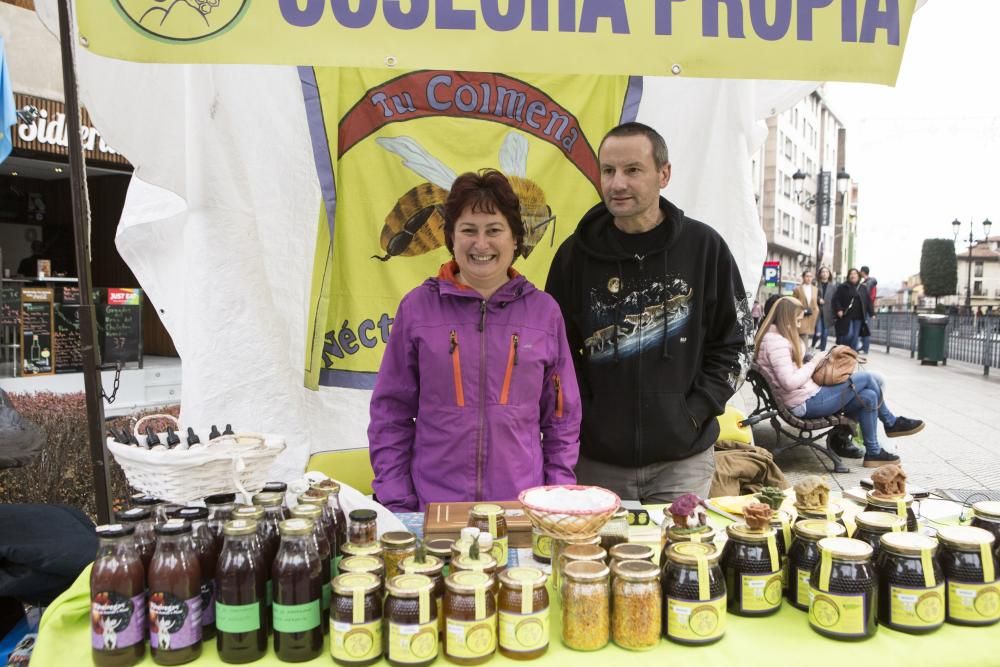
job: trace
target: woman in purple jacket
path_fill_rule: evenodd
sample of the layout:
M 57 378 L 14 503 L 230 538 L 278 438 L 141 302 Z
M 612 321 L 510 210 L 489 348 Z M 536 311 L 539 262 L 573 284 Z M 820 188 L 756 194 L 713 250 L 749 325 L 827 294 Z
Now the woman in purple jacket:
M 505 176 L 494 170 L 463 174 L 454 183 L 444 207 L 446 245 L 454 260 L 403 298 L 396 314 L 371 401 L 369 430 L 370 454 L 375 476 L 373 487 L 380 502 L 393 511 L 418 511 L 435 501 L 514 500 L 522 489 L 543 484 L 574 483 L 581 414 L 579 394 L 561 313 L 555 301 L 511 268 L 526 239 L 518 200 Z

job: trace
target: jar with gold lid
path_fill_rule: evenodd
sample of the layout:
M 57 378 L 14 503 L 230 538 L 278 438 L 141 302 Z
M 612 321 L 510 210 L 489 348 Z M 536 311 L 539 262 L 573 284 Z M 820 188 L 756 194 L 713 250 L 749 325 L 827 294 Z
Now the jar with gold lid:
M 432 555 L 439 559 L 444 565 L 444 571 L 445 577 L 448 573 L 450 563 L 452 556 L 452 547 L 455 541 L 447 538 L 439 538 L 425 541 L 425 547 L 429 555 Z
M 429 577 L 434 583 L 433 595 L 438 613 L 440 634 L 444 632 L 443 598 L 445 592 L 443 570 L 444 564 L 436 556 L 426 555 L 422 561 L 418 561 L 416 556 L 411 556 L 404 559 L 399 564 L 400 572 L 404 574 L 419 574 Z
M 383 548 L 378 544 L 360 545 L 348 542 L 341 548 L 342 556 L 346 558 L 357 556 L 367 556 L 377 558 L 383 560 Z
M 384 595 L 385 589 L 385 570 L 383 561 L 379 558 L 371 556 L 354 556 L 340 560 L 339 570 L 341 574 L 352 573 L 362 573 L 371 574 L 377 577 L 380 583 L 380 593 Z
M 821 560 L 814 567 L 810 583 L 812 592 L 809 610 L 809 622 L 814 631 L 829 638 L 848 641 L 863 640 L 874 636 L 877 630 L 876 618 L 877 576 L 871 560 L 873 551 L 870 545 L 859 540 L 841 537 L 826 537 L 817 542 Z
M 659 642 L 662 631 L 662 597 L 659 568 L 650 561 L 641 560 L 618 562 L 612 566 L 611 571 L 613 575 L 611 633 L 612 639 L 618 646 L 631 650 L 648 650 L 654 648 Z
M 468 526 L 477 527 L 481 533 L 487 533 L 493 538 L 493 542 L 490 553 L 497 562 L 498 571 L 507 566 L 508 558 L 508 530 L 504 508 L 499 505 L 491 503 L 478 503 L 471 508 L 468 522 Z
M 947 582 L 946 609 L 946 621 L 958 625 L 981 626 L 992 625 L 1000 621 L 1000 597 L 996 557 L 993 552 L 994 538 L 990 532 L 981 528 L 948 526 L 938 529 L 939 550 L 938 556 Z
M 387 594 L 384 605 L 386 659 L 394 667 L 424 667 L 434 662 L 439 652 L 439 640 L 437 610 L 433 600 L 433 582 L 427 576 L 403 574 L 390 579 L 386 584 Z
M 687 645 L 704 645 L 716 642 L 726 633 L 727 593 L 725 579 L 720 566 L 721 551 L 713 543 L 677 542 L 668 546 L 666 553 L 667 564 L 663 574 L 663 592 L 665 600 L 665 614 L 664 625 L 667 638 L 676 643 Z
M 372 573 L 345 573 L 334 578 L 332 584 L 330 647 L 332 657 L 335 663 L 352 667 L 364 667 L 380 661 L 383 651 L 383 606 L 381 594 L 382 581 Z
M 612 575 L 614 574 L 613 569 L 614 564 L 618 562 L 635 561 L 646 561 L 652 563 L 654 558 L 655 552 L 653 547 L 645 544 L 624 542 L 613 546 L 608 554 L 609 561 L 609 565 L 612 569 Z
M 451 662 L 462 665 L 476 665 L 488 661 L 497 650 L 497 612 L 496 599 L 492 591 L 494 584 L 493 578 L 482 571 L 457 571 L 449 575 L 445 581 L 444 611 L 446 620 L 445 643 L 445 657 Z
M 562 587 L 561 572 L 562 554 L 564 550 L 571 546 L 578 545 L 593 545 L 600 546 L 600 535 L 592 535 L 592 536 L 581 538 L 565 538 L 553 539 L 551 543 L 552 547 L 551 557 L 552 569 L 552 578 L 553 588 L 560 596 Z
M 843 518 L 844 512 L 843 508 L 839 505 L 834 503 L 830 503 L 823 508 L 804 508 L 796 506 L 796 517 L 795 522 L 808 519 L 817 519 L 833 521 L 843 526 L 849 537 L 851 532 Z
M 499 618 L 498 636 L 500 652 L 505 656 L 517 660 L 529 660 L 537 658 L 546 653 L 549 645 L 549 612 L 550 602 L 546 585 L 547 575 L 539 569 L 528 567 L 513 567 L 499 573 L 500 589 L 497 602 Z
M 945 619 L 945 601 L 944 597 L 945 581 L 942 568 L 936 558 L 938 543 L 936 539 L 918 533 L 906 532 L 891 532 L 881 535 L 881 547 L 876 562 L 879 583 L 878 604 L 878 623 L 899 631 L 914 634 L 926 634 L 942 626 Z
M 399 565 L 401 561 L 414 555 L 416 551 L 416 535 L 407 531 L 391 531 L 383 534 L 379 540 L 383 551 L 382 558 L 385 564 L 386 577 L 390 579 L 401 572 Z
M 787 557 L 788 577 L 787 599 L 792 606 L 803 611 L 808 611 L 810 598 L 810 581 L 814 567 L 820 560 L 818 545 L 819 540 L 829 537 L 846 537 L 846 529 L 838 523 L 821 519 L 807 519 L 795 523 L 793 527 L 794 538 Z
M 485 553 L 475 557 L 464 555 L 453 557 L 451 565 L 451 574 L 462 571 L 476 571 L 483 572 L 491 578 L 491 584 L 494 595 L 496 594 L 499 586 L 498 579 L 496 578 L 497 568 L 496 560 L 490 555 Z
M 557 582 L 561 587 L 561 573 L 569 562 L 588 561 L 606 563 L 607 557 L 607 552 L 598 544 L 588 544 L 584 543 L 570 544 L 562 543 L 557 562 L 553 569 Z
M 881 537 L 887 533 L 894 532 L 902 532 L 906 530 L 906 520 L 894 514 L 882 511 L 864 511 L 855 516 L 855 529 L 853 537 L 869 544 L 873 549 L 873 560 L 877 559 L 881 546 Z
M 988 531 L 994 536 L 995 544 L 1000 544 L 1000 502 L 996 501 L 980 501 L 974 503 L 972 507 L 974 513 L 971 525 Z
M 563 572 L 562 595 L 562 642 L 570 649 L 585 651 L 593 651 L 605 647 L 610 639 L 610 598 L 609 569 L 602 561 L 574 561 L 567 564 Z
M 878 495 L 873 491 L 868 491 L 866 495 L 867 501 L 865 511 L 874 512 L 882 512 L 895 515 L 903 519 L 905 523 L 905 530 L 913 532 L 917 530 L 918 524 L 913 508 L 914 498 L 909 494 L 891 498 Z
M 661 551 L 659 563 L 661 569 L 665 567 L 667 562 L 666 553 L 669 546 L 674 543 L 692 542 L 697 543 L 713 543 L 717 535 L 716 530 L 707 524 L 694 529 L 681 528 L 664 521 L 661 531 Z
M 722 563 L 728 594 L 728 611 L 741 616 L 763 616 L 776 613 L 780 608 L 782 600 L 781 554 L 775 531 L 770 528 L 759 531 L 752 530 L 743 522 L 727 525 L 728 540 L 723 548 Z

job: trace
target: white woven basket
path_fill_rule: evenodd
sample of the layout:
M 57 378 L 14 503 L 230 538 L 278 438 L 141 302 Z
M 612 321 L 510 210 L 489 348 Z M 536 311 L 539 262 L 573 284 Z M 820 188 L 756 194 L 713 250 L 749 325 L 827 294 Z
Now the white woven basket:
M 173 449 L 162 447 L 150 449 L 122 444 L 108 437 L 107 447 L 122 468 L 131 486 L 149 495 L 165 501 L 182 504 L 219 493 L 242 493 L 246 497 L 262 489 L 267 480 L 267 472 L 277 456 L 286 446 L 283 437 L 271 434 L 241 433 L 209 440 L 208 433 L 196 432 L 202 443 L 186 449 L 186 438 L 178 424 L 177 433 L 185 444 Z M 171 415 L 150 415 L 136 422 L 134 429 L 137 440 L 146 436 L 140 432 L 140 427 L 146 420 L 162 418 L 178 423 Z M 166 442 L 166 433 L 157 433 L 161 442 Z

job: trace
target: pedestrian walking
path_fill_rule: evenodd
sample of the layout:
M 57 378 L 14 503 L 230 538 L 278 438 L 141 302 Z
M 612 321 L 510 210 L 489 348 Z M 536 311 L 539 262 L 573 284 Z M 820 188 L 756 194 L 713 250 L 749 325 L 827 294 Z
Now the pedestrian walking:
M 833 299 L 837 287 L 833 280 L 829 267 L 823 266 L 819 269 L 817 286 L 819 310 L 819 315 L 817 319 L 811 346 L 821 351 L 825 351 L 826 347 L 829 329 L 833 327 L 834 322 Z
M 853 268 L 848 271 L 847 279 L 836 290 L 833 301 L 833 306 L 836 316 L 835 330 L 837 335 L 836 342 L 850 347 L 857 350 L 862 329 L 867 317 L 871 315 L 872 307 L 868 295 L 868 291 L 860 287 L 860 272 Z

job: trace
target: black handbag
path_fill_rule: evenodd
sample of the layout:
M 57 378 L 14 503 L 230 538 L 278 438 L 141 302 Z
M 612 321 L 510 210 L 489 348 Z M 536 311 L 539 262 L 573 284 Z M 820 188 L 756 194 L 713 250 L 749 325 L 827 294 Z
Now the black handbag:
M 859 337 L 870 337 L 871 333 L 870 329 L 866 321 L 862 321 L 861 328 L 860 327 Z

